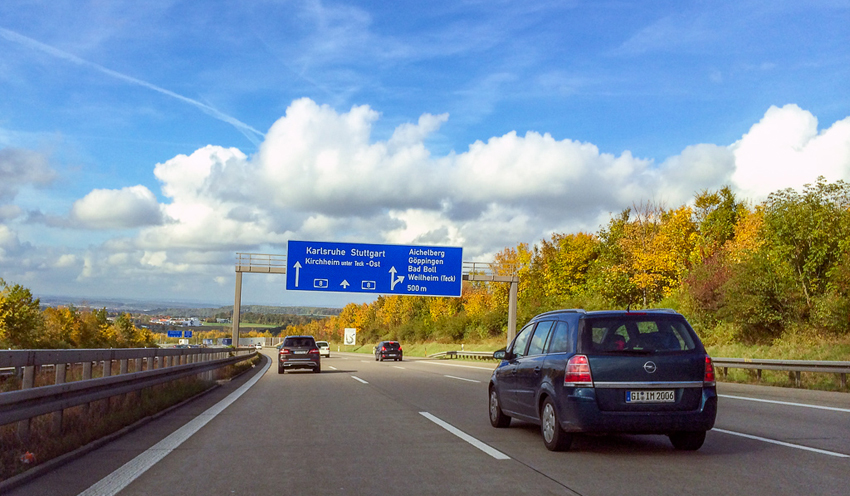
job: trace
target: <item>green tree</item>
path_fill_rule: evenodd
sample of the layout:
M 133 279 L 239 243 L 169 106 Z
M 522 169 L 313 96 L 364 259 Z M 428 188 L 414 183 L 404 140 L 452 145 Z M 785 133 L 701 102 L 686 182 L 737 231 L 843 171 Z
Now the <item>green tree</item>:
M 0 277 L 0 346 L 7 348 L 29 349 L 36 348 L 38 344 L 38 338 L 43 328 L 44 323 L 40 307 L 40 299 L 34 299 L 29 289 L 17 284 L 9 285 Z
M 764 234 L 767 241 L 775 248 L 777 255 L 785 259 L 792 269 L 808 306 L 812 307 L 812 299 L 826 291 L 830 271 L 835 268 L 850 247 L 850 184 L 840 181 L 830 184 L 820 176 L 814 185 L 805 185 L 802 195 L 791 188 L 772 193 L 765 204 Z

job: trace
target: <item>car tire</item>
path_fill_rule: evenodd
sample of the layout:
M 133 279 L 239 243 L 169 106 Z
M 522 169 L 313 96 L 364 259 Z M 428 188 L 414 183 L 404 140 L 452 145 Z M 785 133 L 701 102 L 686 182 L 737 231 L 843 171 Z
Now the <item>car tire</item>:
M 489 407 L 489 415 L 491 426 L 498 428 L 505 428 L 509 426 L 511 422 L 511 417 L 505 414 L 501 409 L 499 398 L 495 388 L 490 388 Z
M 284 374 L 285 370 L 283 366 L 281 365 L 279 365 L 278 369 L 278 373 L 280 374 Z
M 546 398 L 541 409 L 541 432 L 546 448 L 552 451 L 565 451 L 569 449 L 572 441 L 572 435 L 561 428 L 554 403 L 551 398 Z
M 321 371 L 321 366 L 315 366 L 313 370 L 314 373 L 320 373 Z
M 697 450 L 703 445 L 706 435 L 706 431 L 687 431 L 685 432 L 680 432 L 670 433 L 669 436 L 671 443 L 676 450 L 693 451 Z

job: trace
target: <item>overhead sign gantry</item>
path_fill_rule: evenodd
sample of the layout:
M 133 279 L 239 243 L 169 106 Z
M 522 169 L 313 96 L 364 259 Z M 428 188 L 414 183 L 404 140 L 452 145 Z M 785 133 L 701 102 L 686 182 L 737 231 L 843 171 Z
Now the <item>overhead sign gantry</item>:
M 460 297 L 462 285 L 462 247 L 446 247 L 296 241 L 288 241 L 286 290 L 332 292 L 392 294 L 423 296 L 439 296 Z
M 238 344 L 241 307 L 242 273 L 283 274 L 287 275 L 287 290 L 389 294 L 417 296 L 440 296 L 461 297 L 462 280 L 485 282 L 509 282 L 507 343 L 512 342 L 516 328 L 518 277 L 519 265 L 488 262 L 462 262 L 462 248 L 448 247 L 294 241 L 289 241 L 288 255 L 237 253 L 234 309 L 232 323 L 233 342 Z

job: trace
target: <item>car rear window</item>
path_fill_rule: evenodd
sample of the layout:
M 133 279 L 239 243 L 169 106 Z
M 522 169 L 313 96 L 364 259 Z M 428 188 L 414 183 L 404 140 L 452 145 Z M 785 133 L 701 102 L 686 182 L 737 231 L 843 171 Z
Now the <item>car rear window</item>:
M 307 337 L 289 337 L 284 340 L 284 347 L 310 347 L 315 346 L 315 342 L 313 338 Z
M 636 315 L 632 316 L 605 317 L 584 319 L 582 334 L 582 342 L 584 350 L 589 353 L 667 352 L 688 351 L 697 348 L 697 340 L 690 327 L 684 319 L 676 316 Z
M 316 346 L 322 346 L 320 347 L 329 346 L 329 343 L 324 341 L 319 341 L 315 343 L 318 345 Z
M 397 350 L 399 347 L 399 343 L 397 342 L 385 342 L 383 346 L 391 350 Z

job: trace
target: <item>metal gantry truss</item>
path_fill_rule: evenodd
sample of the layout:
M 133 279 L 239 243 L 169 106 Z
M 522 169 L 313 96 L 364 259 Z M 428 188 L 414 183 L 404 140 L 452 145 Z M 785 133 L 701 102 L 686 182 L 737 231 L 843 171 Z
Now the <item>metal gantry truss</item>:
M 508 317 L 508 331 L 507 340 L 508 344 L 513 340 L 516 330 L 517 308 L 517 293 L 518 289 L 520 264 L 507 264 L 492 262 L 462 262 L 462 279 L 468 281 L 491 282 L 505 282 L 510 283 Z M 242 273 L 286 274 L 286 255 L 245 253 L 236 253 L 236 278 L 232 333 L 233 345 L 238 347 L 241 304 L 242 280 Z

